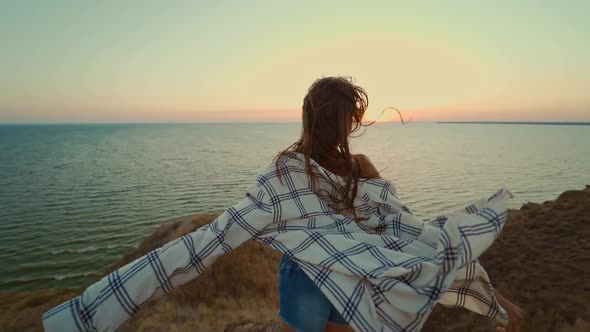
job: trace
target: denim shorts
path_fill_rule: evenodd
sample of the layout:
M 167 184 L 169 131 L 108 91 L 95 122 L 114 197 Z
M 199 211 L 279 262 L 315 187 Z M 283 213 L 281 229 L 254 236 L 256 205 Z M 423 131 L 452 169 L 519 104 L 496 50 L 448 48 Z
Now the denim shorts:
M 321 291 L 293 260 L 289 259 L 287 255 L 284 255 L 280 263 L 279 276 L 279 290 L 280 306 L 279 317 L 290 327 L 298 332 L 323 332 L 329 322 L 341 325 L 349 325 Z

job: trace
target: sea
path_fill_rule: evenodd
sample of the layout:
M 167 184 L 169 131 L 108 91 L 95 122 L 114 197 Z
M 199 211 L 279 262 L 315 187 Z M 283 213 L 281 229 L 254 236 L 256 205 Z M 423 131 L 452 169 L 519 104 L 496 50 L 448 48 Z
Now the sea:
M 104 269 L 134 247 L 159 225 L 178 217 L 204 212 L 221 211 L 240 201 L 260 170 L 270 163 L 275 155 L 298 138 L 301 128 L 299 123 L 195 123 L 191 124 L 98 124 L 0 125 L 0 291 L 15 291 L 86 286 L 98 278 Z M 563 191 L 583 188 L 590 183 L 590 126 L 553 124 L 419 123 L 377 123 L 356 133 L 352 141 L 353 152 L 366 154 L 386 178 L 394 182 L 400 198 L 416 215 L 425 220 L 462 207 L 479 198 L 486 197 L 503 187 L 509 188 L 515 197 L 509 206 L 516 209 L 526 202 L 541 202 L 554 199 Z

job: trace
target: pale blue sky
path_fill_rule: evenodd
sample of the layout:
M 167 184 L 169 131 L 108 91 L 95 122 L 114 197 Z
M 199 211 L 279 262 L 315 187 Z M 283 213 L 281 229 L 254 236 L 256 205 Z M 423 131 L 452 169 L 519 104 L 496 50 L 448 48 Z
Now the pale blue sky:
M 191 1 L 0 1 L 0 39 L 2 43 L 0 85 L 0 122 L 237 121 L 271 121 L 298 120 L 302 96 L 314 79 L 326 75 L 350 75 L 369 92 L 371 115 L 388 106 L 396 106 L 419 120 L 461 120 L 590 121 L 590 45 L 588 41 L 590 9 L 589 1 L 423 1 L 419 2 L 397 1 L 362 2 L 358 1 L 233 1 L 203 2 Z

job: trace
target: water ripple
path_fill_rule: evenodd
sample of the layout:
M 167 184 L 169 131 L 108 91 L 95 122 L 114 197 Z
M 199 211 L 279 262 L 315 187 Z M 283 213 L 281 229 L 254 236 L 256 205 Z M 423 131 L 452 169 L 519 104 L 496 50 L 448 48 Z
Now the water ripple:
M 219 211 L 236 203 L 254 181 L 257 173 L 269 164 L 276 153 L 293 142 L 301 132 L 299 124 L 191 124 L 187 125 L 134 125 L 0 126 L 0 223 L 0 290 L 27 290 L 52 287 L 84 286 L 99 277 L 100 271 L 127 252 L 158 225 L 172 218 L 202 211 Z M 352 141 L 353 150 L 368 155 L 385 178 L 393 180 L 400 198 L 422 219 L 461 207 L 504 186 L 508 186 L 517 198 L 509 203 L 513 209 L 528 201 L 543 202 L 568 189 L 581 189 L 590 179 L 590 127 L 530 126 L 471 126 L 424 124 L 417 123 L 404 126 L 393 124 L 378 124 L 368 129 L 364 135 Z

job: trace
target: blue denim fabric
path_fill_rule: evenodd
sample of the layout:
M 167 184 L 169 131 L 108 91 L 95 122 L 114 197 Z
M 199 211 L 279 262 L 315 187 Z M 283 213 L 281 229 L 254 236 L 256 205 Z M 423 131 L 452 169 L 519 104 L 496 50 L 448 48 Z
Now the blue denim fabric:
M 279 286 L 280 308 L 279 317 L 281 317 L 286 324 L 298 332 L 323 332 L 328 322 L 343 325 L 349 325 L 317 286 L 313 282 L 299 267 L 295 262 L 284 255 L 281 261 L 279 273 Z

